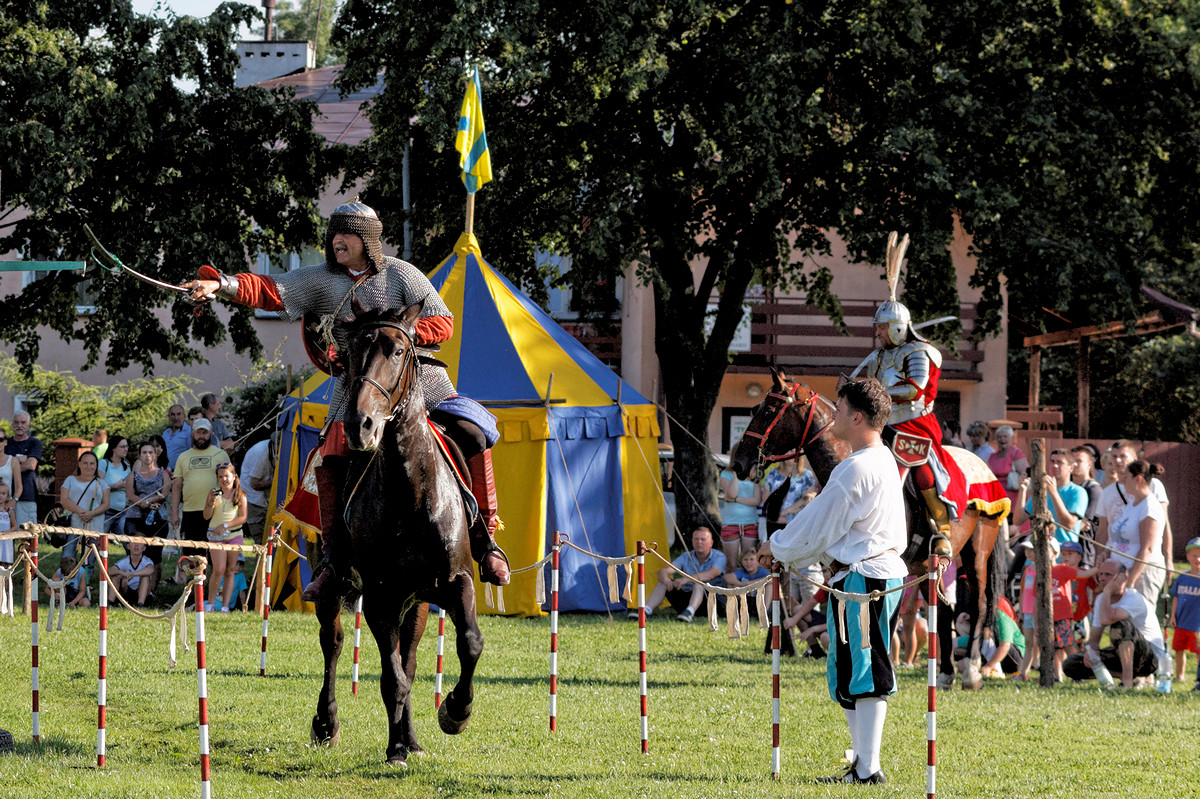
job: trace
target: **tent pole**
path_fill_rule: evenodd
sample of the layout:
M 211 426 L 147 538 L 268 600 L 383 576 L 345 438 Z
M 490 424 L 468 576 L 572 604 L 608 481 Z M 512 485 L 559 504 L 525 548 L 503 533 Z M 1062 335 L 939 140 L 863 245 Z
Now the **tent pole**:
M 469 235 L 473 235 L 474 205 L 474 201 L 475 197 L 474 193 L 468 193 L 466 204 L 465 233 Z
M 549 375 L 546 395 L 544 403 L 548 409 L 550 404 L 551 404 L 552 388 L 554 378 L 554 374 L 552 371 Z

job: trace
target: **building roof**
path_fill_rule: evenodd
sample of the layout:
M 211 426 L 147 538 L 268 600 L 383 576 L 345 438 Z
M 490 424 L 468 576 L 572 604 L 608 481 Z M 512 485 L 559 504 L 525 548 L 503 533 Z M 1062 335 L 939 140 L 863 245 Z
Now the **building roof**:
M 314 128 L 331 143 L 339 143 L 351 146 L 361 143 L 370 133 L 370 124 L 365 114 L 365 104 L 369 103 L 382 92 L 384 85 L 383 74 L 379 74 L 373 85 L 342 97 L 334 84 L 344 65 L 328 67 L 302 71 L 254 84 L 268 89 L 289 87 L 295 90 L 297 98 L 316 101 L 319 111 L 314 121 Z

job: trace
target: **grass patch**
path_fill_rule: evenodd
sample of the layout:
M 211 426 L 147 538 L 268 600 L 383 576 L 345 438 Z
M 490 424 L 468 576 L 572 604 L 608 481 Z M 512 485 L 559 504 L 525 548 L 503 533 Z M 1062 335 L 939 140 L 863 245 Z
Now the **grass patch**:
M 901 673 L 901 689 L 889 705 L 883 762 L 889 785 L 871 789 L 812 784 L 814 777 L 834 773 L 847 742 L 842 711 L 827 698 L 823 661 L 785 659 L 782 686 L 783 780 L 770 779 L 770 658 L 762 654 L 764 632 L 736 642 L 703 626 L 653 618 L 649 625 L 650 755 L 640 755 L 636 623 L 589 615 L 564 615 L 560 621 L 558 733 L 548 732 L 548 619 L 480 619 L 487 646 L 477 675 L 475 716 L 462 736 L 446 737 L 437 726 L 432 700 L 436 624 L 431 624 L 422 645 L 414 694 L 414 718 L 426 753 L 401 770 L 382 764 L 387 729 L 378 690 L 379 655 L 365 630 L 360 696 L 350 696 L 350 635 L 340 666 L 341 747 L 333 751 L 309 745 L 308 729 L 322 672 L 313 616 L 274 613 L 266 679 L 257 676 L 261 624 L 252 614 L 233 613 L 207 616 L 213 796 L 223 797 L 563 797 L 730 796 L 765 797 L 916 796 L 925 793 L 925 670 Z M 195 797 L 199 780 L 194 653 L 180 654 L 180 666 L 167 668 L 167 626 L 137 620 L 123 610 L 110 610 L 107 768 L 95 769 L 98 610 L 70 610 L 63 632 L 41 633 L 41 747 L 30 743 L 29 618 L 0 619 L 0 725 L 13 732 L 18 751 L 0 759 L 0 796 L 19 799 L 56 795 L 120 797 Z M 938 794 L 950 797 L 1110 797 L 1195 795 L 1194 748 L 1200 728 L 1200 697 L 1183 684 L 1167 697 L 1139 690 L 1102 694 L 1093 684 L 1046 689 L 989 680 L 981 693 L 949 692 L 938 697 Z M 458 662 L 448 654 L 447 669 L 452 679 Z

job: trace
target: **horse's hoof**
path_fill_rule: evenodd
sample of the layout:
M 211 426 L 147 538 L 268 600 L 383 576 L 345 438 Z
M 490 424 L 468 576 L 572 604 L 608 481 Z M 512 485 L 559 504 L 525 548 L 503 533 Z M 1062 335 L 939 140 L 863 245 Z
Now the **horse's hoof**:
M 340 742 L 340 729 L 335 726 L 331 732 L 324 725 L 320 723 L 317 717 L 314 717 L 310 728 L 310 737 L 313 744 L 330 747 L 336 747 Z
M 385 760 L 385 764 L 391 766 L 395 766 L 403 769 L 407 769 L 406 755 L 399 753 L 397 753 L 390 756 Z
M 945 691 L 952 690 L 954 685 L 954 674 L 945 674 L 939 673 L 937 680 L 937 691 Z
M 981 671 L 972 665 L 963 676 L 963 690 L 977 691 L 982 689 L 983 679 Z
M 440 727 L 445 734 L 454 735 L 461 733 L 467 726 L 470 716 L 472 707 L 469 703 L 464 709 L 464 716 L 460 719 L 454 719 L 450 714 L 449 708 L 450 704 L 448 701 L 444 701 L 438 709 L 438 722 Z

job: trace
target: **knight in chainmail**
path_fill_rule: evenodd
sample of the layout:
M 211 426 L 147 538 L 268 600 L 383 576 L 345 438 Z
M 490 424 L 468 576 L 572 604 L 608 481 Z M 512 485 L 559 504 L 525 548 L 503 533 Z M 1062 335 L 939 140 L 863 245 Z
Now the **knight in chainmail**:
M 363 311 L 404 308 L 424 299 L 424 308 L 415 326 L 418 346 L 429 346 L 450 339 L 454 328 L 453 316 L 426 276 L 410 263 L 382 254 L 382 225 L 374 210 L 356 199 L 333 210 L 325 237 L 325 263 L 273 276 L 246 273 L 226 276 L 209 266 L 201 267 L 199 280 L 185 284 L 198 300 L 213 295 L 244 305 L 275 312 L 288 321 L 302 320 L 305 346 L 310 358 L 319 369 L 336 376 L 321 450 L 322 462 L 315 472 L 321 509 L 322 548 L 325 555 L 303 595 L 308 602 L 317 599 L 333 570 L 328 552 L 339 545 L 332 531 L 341 515 L 341 497 L 346 471 L 348 450 L 341 424 L 348 394 L 340 359 L 348 344 L 346 332 L 333 321 L 353 314 L 352 306 Z M 494 417 L 476 402 L 458 395 L 444 367 L 424 364 L 420 372 L 425 403 L 430 418 L 442 425 L 466 457 L 480 514 L 470 533 L 472 554 L 480 565 L 480 579 L 500 586 L 508 583 L 510 572 L 506 557 L 493 538 L 499 523 L 490 448 L 499 439 Z

